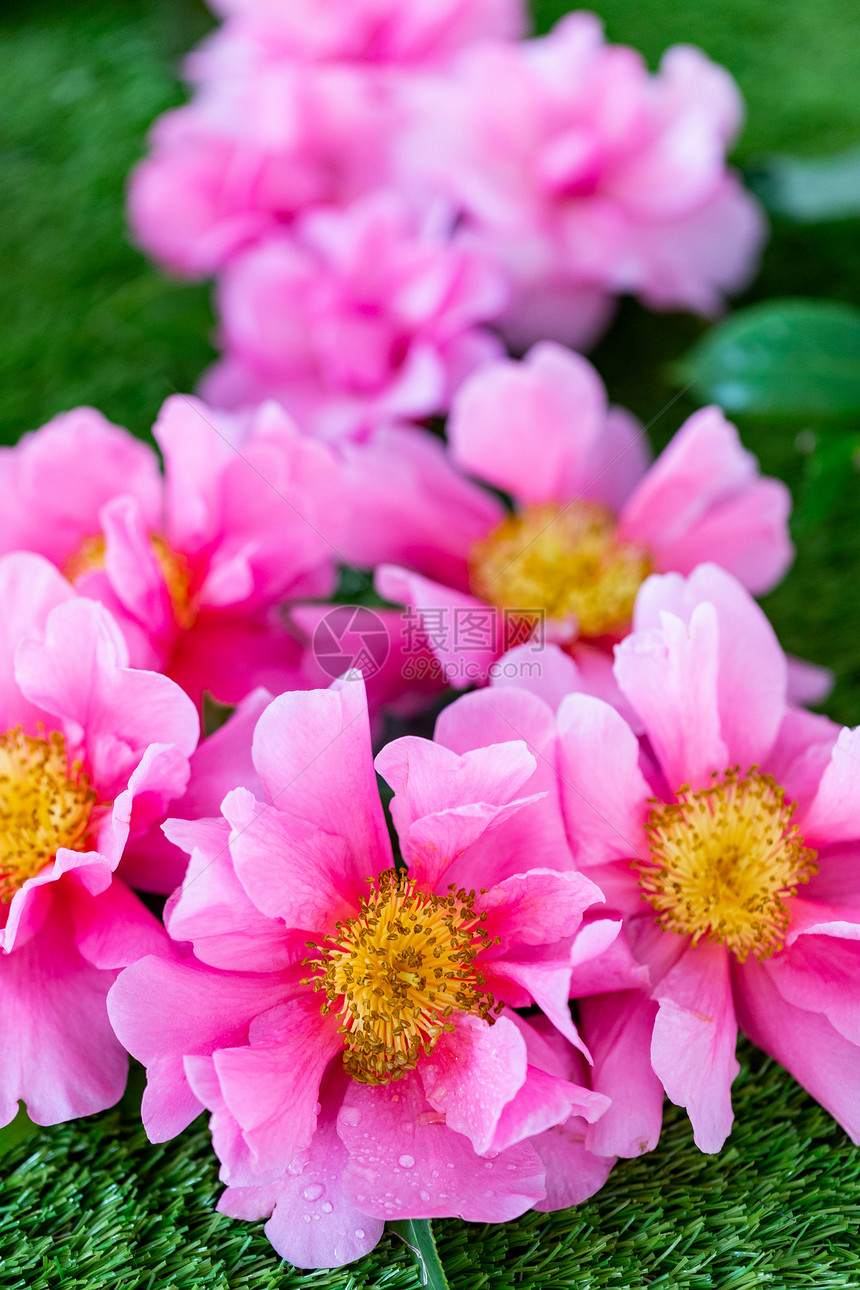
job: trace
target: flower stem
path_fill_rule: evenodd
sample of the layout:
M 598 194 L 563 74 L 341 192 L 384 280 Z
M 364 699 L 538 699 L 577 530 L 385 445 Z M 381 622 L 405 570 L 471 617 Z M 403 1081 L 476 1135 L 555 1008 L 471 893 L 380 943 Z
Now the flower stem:
M 449 1284 L 440 1259 L 430 1220 L 411 1219 L 388 1223 L 389 1229 L 402 1239 L 411 1250 L 419 1266 L 423 1285 L 430 1290 L 449 1290 Z

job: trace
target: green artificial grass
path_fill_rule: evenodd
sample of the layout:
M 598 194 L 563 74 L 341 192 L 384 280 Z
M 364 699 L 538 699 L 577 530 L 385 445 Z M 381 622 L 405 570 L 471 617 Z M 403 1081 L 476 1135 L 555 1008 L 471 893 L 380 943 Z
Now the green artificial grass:
M 0 24 L 0 442 L 9 442 L 62 409 L 87 401 L 142 435 L 171 388 L 190 389 L 211 355 L 209 289 L 167 281 L 123 239 L 122 187 L 152 118 L 182 98 L 173 73 L 179 57 L 207 26 L 206 12 L 191 0 L 6 0 Z M 659 1148 L 639 1161 L 621 1163 L 597 1198 L 577 1209 L 492 1228 L 447 1221 L 434 1224 L 453 1290 L 653 1288 L 860 1287 L 860 1154 L 831 1120 L 779 1069 L 742 1043 L 743 1070 L 733 1089 L 738 1124 L 718 1158 L 699 1154 L 683 1114 L 670 1107 Z M 257 1224 L 237 1223 L 214 1213 L 218 1174 L 203 1122 L 172 1143 L 152 1147 L 139 1124 L 140 1071 L 122 1106 L 106 1115 L 21 1137 L 17 1125 L 0 1138 L 0 1290 L 263 1290 L 304 1286 L 341 1290 L 400 1290 L 420 1284 L 410 1255 L 394 1236 L 349 1270 L 302 1274 L 279 1262 Z M 773 150 L 812 154 L 851 145 L 860 135 L 860 33 L 855 0 L 615 0 L 598 0 L 611 38 L 639 45 L 653 65 L 671 41 L 695 41 L 734 71 L 749 102 L 749 122 L 736 156 L 746 166 Z M 835 668 L 838 684 L 826 710 L 848 724 L 860 722 L 860 485 L 853 479 L 828 522 L 804 536 L 795 568 L 766 604 L 787 649 Z M 702 321 L 680 316 L 656 317 L 628 302 L 594 357 L 614 396 L 648 422 L 658 448 L 693 407 L 676 393 L 670 366 L 705 329 Z M 750 300 L 788 293 L 860 302 L 860 226 L 849 222 L 813 228 L 777 227 Z M 742 434 L 767 469 L 800 491 L 805 461 L 795 449 L 795 432 L 775 424 L 744 424 Z M 567 6 L 557 0 L 536 0 L 543 28 Z

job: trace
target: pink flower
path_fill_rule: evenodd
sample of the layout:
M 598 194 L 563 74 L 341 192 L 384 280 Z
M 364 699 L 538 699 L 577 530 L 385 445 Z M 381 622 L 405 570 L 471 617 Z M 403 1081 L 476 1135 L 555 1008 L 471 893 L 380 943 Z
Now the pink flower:
M 100 1111 L 120 1098 L 126 1082 L 127 1058 L 108 1021 L 105 997 L 120 968 L 141 956 L 165 953 L 166 939 L 159 924 L 115 873 L 127 841 L 163 818 L 168 802 L 182 794 L 188 777 L 188 758 L 197 743 L 198 723 L 192 703 L 173 682 L 162 676 L 129 668 L 124 641 L 103 606 L 78 598 L 57 571 L 40 556 L 23 553 L 0 558 L 0 601 L 3 607 L 0 653 L 0 1025 L 0 1125 L 11 1122 L 21 1099 L 34 1122 L 47 1125 Z
M 377 522 L 392 554 L 376 571 L 379 594 L 417 614 L 449 683 L 461 687 L 482 680 L 506 646 L 531 636 L 537 624 L 593 672 L 608 672 L 610 646 L 627 632 L 637 591 L 652 570 L 688 573 L 703 560 L 715 560 L 757 594 L 768 590 L 783 574 L 793 554 L 786 527 L 791 498 L 783 483 L 759 476 L 756 460 L 741 447 L 736 431 L 715 406 L 692 415 L 658 459 L 648 467 L 645 436 L 629 413 L 607 406 L 606 392 L 587 360 L 548 341 L 535 347 L 522 363 L 500 361 L 473 375 L 456 397 L 449 424 L 452 457 L 463 469 L 511 495 L 516 509 L 507 516 L 497 502 L 481 535 L 477 508 L 468 527 L 451 506 L 451 523 L 438 522 L 449 551 L 444 581 L 423 556 L 409 569 L 396 549 L 406 552 L 414 524 L 400 499 L 396 516 L 380 507 Z M 459 563 L 452 547 L 459 541 Z
M 398 0 L 219 0 L 211 6 L 229 20 L 214 39 L 219 45 L 253 33 L 261 46 L 277 52 L 277 56 L 311 60 L 337 60 L 420 68 L 442 65 L 457 51 L 482 38 L 517 39 L 527 31 L 527 14 L 521 0 L 414 0 L 410 5 Z M 220 72 L 207 64 L 203 69 L 211 76 Z M 194 59 L 193 70 L 199 75 L 199 54 Z M 212 39 L 202 47 L 207 55 L 213 43 Z
M 0 475 L 7 500 L 0 523 L 0 551 L 27 549 L 40 553 L 57 565 L 84 595 L 106 603 L 124 632 L 133 664 L 169 673 L 198 703 L 205 689 L 225 703 L 235 703 L 258 684 L 278 691 L 300 683 L 301 650 L 279 619 L 279 606 L 288 599 L 327 594 L 333 582 L 337 550 L 324 536 L 338 525 L 335 463 L 323 446 L 302 437 L 276 407 L 263 408 L 245 426 L 214 414 L 197 400 L 179 396 L 166 400 L 153 431 L 167 463 L 163 480 L 153 451 L 89 408 L 63 414 L 13 447 L 0 450 Z
M 473 369 L 502 353 L 499 343 L 481 326 L 500 312 L 505 301 L 504 283 L 485 256 L 462 247 L 444 210 L 418 219 L 395 195 L 378 193 L 344 210 L 316 210 L 297 220 L 292 230 L 274 235 L 230 263 L 220 285 L 220 306 L 227 356 L 209 372 L 201 387 L 204 397 L 215 406 L 234 408 L 257 404 L 267 397 L 276 398 L 307 430 L 327 438 L 361 434 L 379 424 L 446 411 L 453 391 Z
M 449 194 L 461 206 L 476 240 L 504 264 L 516 287 L 503 326 L 516 348 L 547 337 L 583 348 L 606 326 L 616 295 L 629 291 L 659 309 L 682 307 L 710 315 L 719 309 L 725 293 L 738 290 L 750 279 L 764 235 L 762 213 L 725 164 L 726 151 L 739 129 L 742 107 L 736 86 L 728 74 L 690 45 L 669 49 L 656 76 L 650 76 L 642 57 L 630 48 L 605 44 L 600 22 L 593 14 L 577 13 L 563 18 L 546 38 L 514 44 L 485 42 L 463 52 L 455 78 L 424 79 L 413 91 L 412 128 L 402 137 L 403 171 Z
M 650 976 L 650 988 L 587 998 L 580 1003 L 584 1032 L 595 1060 L 594 1086 L 614 1098 L 611 1109 L 585 1140 L 597 1154 L 633 1155 L 654 1144 L 659 1136 L 663 1093 L 688 1111 L 701 1150 L 719 1151 L 732 1125 L 730 1086 L 738 1070 L 734 1051 L 738 1028 L 781 1064 L 835 1117 L 855 1142 L 860 1141 L 860 1033 L 857 1026 L 858 941 L 860 937 L 860 735 L 786 704 L 787 662 L 765 617 L 735 579 L 708 564 L 685 579 L 673 574 L 649 579 L 638 596 L 633 633 L 616 648 L 615 678 L 643 733 L 640 737 L 613 708 L 587 695 L 570 694 L 559 707 L 557 761 L 562 811 L 576 864 L 604 890 L 608 908 L 622 916 L 634 955 Z
M 642 973 L 613 948 L 620 923 L 596 919 L 584 939 L 579 932 L 583 911 L 601 897 L 587 878 L 532 863 L 543 825 L 538 811 L 523 849 L 524 821 L 541 797 L 520 792 L 537 767 L 521 740 L 460 753 L 411 737 L 387 745 L 375 763 L 394 790 L 391 810 L 408 873 L 396 869 L 374 777 L 363 685 L 349 678 L 330 690 L 281 695 L 264 711 L 253 735 L 252 760 L 264 795 L 239 787 L 224 798 L 220 817 L 170 822 L 165 831 L 191 855 L 186 881 L 165 911 L 168 931 L 193 957 L 149 958 L 125 973 L 112 993 L 111 1016 L 118 1034 L 150 1072 L 143 1110 L 149 1136 L 160 1141 L 179 1131 L 206 1105 L 227 1191 L 220 1208 L 244 1218 L 273 1213 L 267 1231 L 278 1252 L 302 1266 L 331 1266 L 352 1260 L 376 1244 L 386 1217 L 458 1215 L 477 1221 L 505 1221 L 529 1208 L 581 1199 L 601 1184 L 613 1161 L 588 1157 L 583 1144 L 587 1126 L 603 1112 L 607 1102 L 589 1090 L 567 1001 L 577 972 L 601 990 L 629 987 Z M 511 1010 L 537 1002 L 560 1034 L 560 1045 Z
M 150 154 L 133 171 L 128 196 L 129 218 L 134 236 L 144 250 L 174 273 L 199 277 L 220 269 L 236 253 L 314 204 L 347 202 L 388 178 L 390 138 L 399 117 L 389 95 L 363 72 L 341 65 L 321 66 L 275 60 L 268 66 L 261 52 L 258 62 L 236 76 L 226 75 L 189 104 L 164 114 L 153 127 Z

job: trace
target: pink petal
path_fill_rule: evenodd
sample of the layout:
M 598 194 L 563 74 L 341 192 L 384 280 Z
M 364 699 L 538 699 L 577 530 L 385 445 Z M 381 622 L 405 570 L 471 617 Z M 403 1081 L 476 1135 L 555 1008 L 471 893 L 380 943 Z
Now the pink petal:
M 584 998 L 591 994 L 602 994 L 632 988 L 646 988 L 650 985 L 648 969 L 637 962 L 633 956 L 621 922 L 591 914 L 586 918 L 573 940 L 570 955 L 572 969 L 571 998 Z
M 321 1015 L 319 999 L 305 996 L 277 1005 L 251 1023 L 248 1046 L 217 1049 L 213 1055 L 214 1066 L 227 1110 L 240 1127 L 243 1139 L 250 1151 L 254 1173 L 262 1183 L 278 1177 L 310 1143 L 316 1126 L 320 1083 L 326 1066 L 343 1045 L 334 1020 Z
M 334 1268 L 349 1263 L 369 1252 L 381 1237 L 384 1225 L 381 1219 L 371 1217 L 351 1203 L 344 1192 L 343 1175 L 350 1158 L 337 1133 L 337 1114 L 341 1100 L 334 1089 L 323 1099 L 317 1126 L 308 1150 L 307 1159 L 300 1172 L 287 1172 L 276 1182 L 263 1187 L 228 1188 L 219 1201 L 219 1211 L 241 1219 L 257 1219 L 271 1215 L 265 1227 L 266 1235 L 278 1254 L 298 1268 Z
M 362 1210 L 383 1219 L 459 1216 L 467 1221 L 486 1222 L 507 1221 L 520 1215 L 544 1194 L 543 1170 L 529 1143 L 518 1144 L 488 1161 L 475 1154 L 467 1138 L 446 1127 L 443 1116 L 429 1107 L 416 1074 L 412 1073 L 392 1084 L 375 1086 L 352 1083 L 347 1091 L 338 1121 L 338 1131 L 351 1157 L 344 1179 L 345 1194 Z
M 589 1128 L 585 1120 L 578 1116 L 572 1116 L 566 1123 L 549 1129 L 535 1137 L 531 1142 L 546 1167 L 546 1197 L 535 1203 L 534 1208 L 540 1212 L 552 1212 L 578 1204 L 592 1196 L 604 1185 L 615 1162 L 612 1158 L 598 1156 L 586 1148 L 585 1143 Z
M 94 966 L 103 969 L 122 968 L 148 955 L 168 955 L 168 940 L 161 924 L 121 880 L 114 878 L 109 887 L 98 895 L 92 895 L 76 884 L 67 884 L 65 896 L 75 926 L 75 943 L 80 954 Z
M 505 959 L 482 961 L 482 970 L 489 988 L 497 998 L 503 998 L 512 1008 L 525 1007 L 532 1003 L 537 1005 L 556 1029 L 579 1051 L 590 1060 L 588 1051 L 573 1022 L 569 1008 L 571 968 L 568 962 L 555 959 L 516 962 Z
M 842 729 L 831 754 L 830 762 L 825 768 L 814 798 L 806 809 L 800 812 L 796 822 L 801 833 L 808 845 L 822 847 L 841 842 L 854 841 L 860 838 L 860 776 L 857 771 L 860 764 L 860 729 Z
M 720 732 L 731 762 L 746 769 L 767 759 L 786 713 L 787 661 L 767 616 L 735 579 L 714 564 L 700 566 L 685 580 L 674 574 L 648 578 L 637 599 L 633 630 L 664 629 L 665 615 L 671 614 L 690 626 L 698 605 L 708 602 L 716 611 L 718 626 L 717 696 Z
M 656 993 L 659 1009 L 654 1025 L 651 1049 L 652 1066 L 674 1104 L 686 1107 L 694 1130 L 694 1140 L 703 1152 L 717 1152 L 730 1132 L 733 1119 L 730 1087 L 740 1068 L 735 1058 L 737 1032 L 729 971 L 729 958 L 723 946 L 702 944 L 689 949 L 663 979 Z
M 356 674 L 329 689 L 281 695 L 269 706 L 256 727 L 252 757 L 265 787 L 268 800 L 282 813 L 344 840 L 349 858 L 349 872 L 360 882 L 369 874 L 390 866 L 390 845 L 373 767 L 364 683 Z
M 282 970 L 304 955 L 304 936 L 300 937 L 301 951 L 281 921 L 264 916 L 252 902 L 236 875 L 229 849 L 230 826 L 221 818 L 212 820 L 168 821 L 164 829 L 175 843 L 187 849 L 190 856 L 185 882 L 165 907 L 165 923 L 173 940 L 193 943 L 195 956 L 202 963 L 228 971 L 251 972 L 270 972 Z
M 216 1049 L 245 1040 L 252 1018 L 281 1002 L 285 993 L 282 979 L 276 974 L 258 976 L 220 973 L 190 960 L 174 961 L 148 957 L 123 970 L 109 994 L 108 1010 L 114 1031 L 127 1050 L 147 1067 L 147 1087 L 143 1097 L 142 1116 L 150 1141 L 165 1141 L 180 1132 L 204 1109 L 188 1086 L 182 1060 L 186 1053 L 211 1053 Z
M 30 1118 L 38 1124 L 49 1125 L 107 1109 L 121 1097 L 126 1082 L 127 1058 L 109 1023 L 105 999 L 116 974 L 96 968 L 77 952 L 73 924 L 56 900 L 38 935 L 0 958 L 0 1123 L 7 1124 L 17 1115 L 19 1099 L 24 1101 Z
M 618 859 L 632 860 L 648 850 L 643 828 L 652 791 L 639 769 L 639 742 L 622 717 L 606 703 L 587 695 L 575 694 L 563 700 L 559 713 L 559 773 L 561 800 L 575 861 L 582 867 Z
M 841 938 L 838 924 L 829 930 L 826 923 L 820 930 L 825 934 L 803 934 L 769 962 L 770 977 L 785 1000 L 795 1007 L 824 1015 L 837 1032 L 852 1043 L 860 1046 L 860 924 L 853 924 L 853 939 Z
M 4 607 L 0 629 L 0 702 L 8 729 L 19 724 L 33 733 L 43 716 L 40 704 L 24 697 L 15 676 L 14 661 L 21 642 L 28 637 L 42 634 L 51 612 L 56 606 L 74 598 L 74 591 L 54 566 L 40 556 L 20 552 L 0 558 L 0 602 Z
M 499 941 L 492 954 L 502 955 L 515 945 L 538 945 L 556 942 L 571 936 L 578 930 L 585 910 L 603 900 L 600 890 L 583 874 L 573 872 L 563 873 L 534 868 L 506 879 L 478 895 L 475 902 L 475 909 L 488 912 L 484 926 L 489 936 Z
M 491 1025 L 475 1016 L 463 1014 L 455 1017 L 453 1031 L 440 1037 L 432 1051 L 420 1064 L 420 1073 L 427 1099 L 431 1106 L 443 1115 L 450 1129 L 467 1137 L 478 1154 L 486 1154 L 492 1145 L 503 1110 L 523 1086 L 526 1076 L 526 1047 L 518 1028 L 503 1015 Z
M 481 369 L 466 382 L 454 400 L 448 430 L 454 456 L 463 469 L 480 477 L 513 496 L 521 504 L 564 501 L 591 486 L 590 495 L 601 495 L 593 486 L 596 458 L 607 415 L 606 393 L 597 373 L 587 360 L 557 344 L 545 341 L 535 346 L 522 363 L 504 360 Z
M 736 1000 L 739 1024 L 751 1040 L 777 1061 L 837 1120 L 855 1144 L 860 1144 L 860 1082 L 858 1078 L 858 1047 L 835 1029 L 823 1014 L 794 1006 L 785 999 L 772 976 L 769 963 L 748 959 L 736 975 Z
M 616 993 L 604 994 L 582 999 L 580 1003 L 583 1031 L 593 1058 L 592 1084 L 594 1088 L 609 1096 L 611 1104 L 606 1113 L 588 1129 L 586 1140 L 589 1150 L 602 1157 L 635 1157 L 655 1148 L 660 1135 L 664 1094 L 662 1085 L 651 1065 L 651 1045 L 657 1006 L 640 990 L 623 990 Z
M 717 694 L 719 674 L 719 633 L 717 612 L 713 605 L 700 602 L 693 611 L 688 624 L 666 612 L 660 630 L 636 631 L 616 647 L 615 674 L 621 689 L 642 720 L 669 787 L 674 791 L 687 783 L 698 789 L 708 783 L 713 772 L 726 770 L 731 758 L 721 734 Z

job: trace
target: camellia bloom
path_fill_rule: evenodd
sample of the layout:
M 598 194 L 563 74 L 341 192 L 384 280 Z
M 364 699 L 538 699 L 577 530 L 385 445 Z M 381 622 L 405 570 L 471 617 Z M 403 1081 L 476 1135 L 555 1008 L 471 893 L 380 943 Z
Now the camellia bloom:
M 685 579 L 673 574 L 649 578 L 638 595 L 633 633 L 616 647 L 615 678 L 636 719 L 639 735 L 615 709 L 587 694 L 570 694 L 559 706 L 557 764 L 562 810 L 575 861 L 605 892 L 608 908 L 623 916 L 632 951 L 650 977 L 650 988 L 594 995 L 579 1004 L 585 1036 L 595 1060 L 594 1087 L 613 1097 L 613 1105 L 586 1140 L 592 1151 L 631 1156 L 654 1145 L 659 1135 L 664 1091 L 690 1114 L 696 1143 L 705 1151 L 718 1151 L 732 1127 L 730 1087 L 739 1068 L 734 1055 L 738 1027 L 793 1075 L 838 1120 L 855 1142 L 860 1141 L 860 1043 L 855 1004 L 860 928 L 860 778 L 857 773 L 860 735 L 786 704 L 787 662 L 763 613 L 733 578 L 707 564 Z
M 338 551 L 321 535 L 330 528 L 335 465 L 323 446 L 303 438 L 278 408 L 263 408 L 244 426 L 215 414 L 196 400 L 176 395 L 165 402 L 153 432 L 165 456 L 166 477 L 161 477 L 155 453 L 91 409 L 83 408 L 61 415 L 11 448 L 0 449 L 0 475 L 7 500 L 0 523 L 0 552 L 26 548 L 48 557 L 83 594 L 106 603 L 124 632 L 133 664 L 169 673 L 198 703 L 205 689 L 225 703 L 235 703 L 258 684 L 276 691 L 301 683 L 301 650 L 280 621 L 279 606 L 289 598 L 328 594 L 333 584 Z
M 650 75 L 642 56 L 630 48 L 605 44 L 599 19 L 585 12 L 565 16 L 548 36 L 520 43 L 484 42 L 463 52 L 454 77 L 425 78 L 415 90 L 414 133 L 403 134 L 404 166 L 458 202 L 477 241 L 498 256 L 512 278 L 514 293 L 503 326 L 515 347 L 549 337 L 580 348 L 592 342 L 606 324 L 618 293 L 634 293 L 653 308 L 687 308 L 709 315 L 720 308 L 724 294 L 742 288 L 751 277 L 765 231 L 760 209 L 725 165 L 726 151 L 738 131 L 743 107 L 733 79 L 692 46 L 669 49 L 656 76 Z
M 0 1071 L 0 1125 L 8 1124 L 17 1114 L 20 1099 L 36 1124 L 51 1124 L 99 1111 L 115 1103 L 126 1085 L 127 1056 L 107 1021 L 106 996 L 120 969 L 140 956 L 166 952 L 166 939 L 159 924 L 115 873 L 128 839 L 162 819 L 168 803 L 185 791 L 189 758 L 199 737 L 197 715 L 188 697 L 167 677 L 129 668 L 125 643 L 104 607 L 78 597 L 54 567 L 39 556 L 23 553 L 0 558 L 0 600 L 3 610 L 0 638 Z
M 181 1130 L 206 1105 L 227 1191 L 219 1207 L 239 1217 L 272 1215 L 267 1231 L 278 1252 L 302 1266 L 330 1266 L 354 1259 L 377 1243 L 385 1218 L 457 1215 L 477 1221 L 505 1221 L 533 1205 L 569 1204 L 600 1187 L 613 1162 L 588 1155 L 583 1145 L 586 1128 L 608 1105 L 588 1088 L 567 1000 L 578 971 L 597 989 L 619 989 L 638 981 L 637 969 L 618 942 L 619 921 L 597 920 L 580 936 L 581 914 L 601 896 L 590 880 L 571 870 L 564 840 L 555 832 L 566 873 L 533 864 L 544 816 L 535 812 L 527 847 L 517 820 L 543 798 L 518 791 L 537 768 L 521 740 L 459 754 L 439 744 L 409 737 L 387 745 L 375 764 L 394 789 L 392 812 L 406 868 L 395 864 L 374 777 L 363 683 L 348 678 L 330 690 L 281 695 L 260 716 L 251 753 L 263 796 L 241 786 L 225 796 L 220 818 L 172 821 L 165 832 L 192 856 L 184 885 L 169 902 L 165 923 L 178 946 L 175 959 L 145 958 L 122 975 L 111 997 L 111 1018 L 124 1043 L 149 1069 L 143 1112 L 149 1135 L 159 1141 Z M 558 1032 L 559 1044 L 511 1010 L 537 1002 Z M 159 1000 L 172 999 L 171 1022 Z
M 252 406 L 271 396 L 285 406 L 307 430 L 328 438 L 359 434 L 391 420 L 416 419 L 447 410 L 452 393 L 475 368 L 501 354 L 500 343 L 481 326 L 500 312 L 506 300 L 504 280 L 486 257 L 461 245 L 444 209 L 419 219 L 393 194 L 376 194 L 343 210 L 316 210 L 298 219 L 291 230 L 272 237 L 231 262 L 220 283 L 219 299 L 226 356 L 203 378 L 202 394 L 214 406 L 231 408 Z
M 473 375 L 456 397 L 448 427 L 452 456 L 461 468 L 511 495 L 516 509 L 507 514 L 497 502 L 495 521 L 461 550 L 460 578 L 443 585 L 436 575 L 387 563 L 376 571 L 379 594 L 408 607 L 422 625 L 450 684 L 461 687 L 482 679 L 507 644 L 512 627 L 527 635 L 537 625 L 594 671 L 609 671 L 610 647 L 628 631 L 638 589 L 652 571 L 689 572 L 704 559 L 717 561 L 757 594 L 769 590 L 784 573 L 793 553 L 787 530 L 791 495 L 781 482 L 760 476 L 755 458 L 741 447 L 736 431 L 715 406 L 692 415 L 658 459 L 649 467 L 644 434 L 630 414 L 607 406 L 606 392 L 587 360 L 548 341 L 535 347 L 522 363 L 502 360 Z M 382 507 L 378 523 L 388 524 Z

